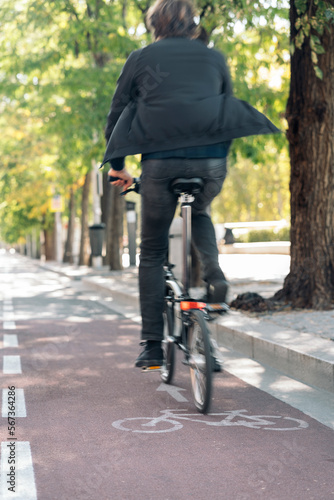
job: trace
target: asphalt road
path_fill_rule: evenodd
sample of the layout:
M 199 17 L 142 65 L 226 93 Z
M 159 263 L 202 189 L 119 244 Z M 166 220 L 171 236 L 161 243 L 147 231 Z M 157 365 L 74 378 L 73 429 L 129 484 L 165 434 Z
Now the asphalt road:
M 158 373 L 144 374 L 133 366 L 139 349 L 140 324 L 105 306 L 97 293 L 84 289 L 80 283 L 42 269 L 28 261 L 7 254 L 0 256 L 0 299 L 2 355 L 1 482 L 0 499 L 41 500 L 149 500 L 159 498 L 163 500 L 209 499 L 244 500 L 262 499 L 269 500 L 325 500 L 334 499 L 334 432 L 301 412 L 225 372 L 215 375 L 213 400 L 210 415 L 196 413 L 192 400 L 188 370 L 181 362 L 180 352 L 173 386 L 162 385 Z M 8 426 L 8 412 L 14 412 Z

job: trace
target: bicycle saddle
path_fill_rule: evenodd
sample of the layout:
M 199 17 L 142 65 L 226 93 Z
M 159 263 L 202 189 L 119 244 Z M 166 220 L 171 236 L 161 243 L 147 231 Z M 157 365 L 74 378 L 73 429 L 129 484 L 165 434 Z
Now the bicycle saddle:
M 182 193 L 192 195 L 196 194 L 200 192 L 204 184 L 204 180 L 198 177 L 194 178 L 179 178 L 173 179 L 170 185 L 170 188 L 173 193 L 179 195 Z

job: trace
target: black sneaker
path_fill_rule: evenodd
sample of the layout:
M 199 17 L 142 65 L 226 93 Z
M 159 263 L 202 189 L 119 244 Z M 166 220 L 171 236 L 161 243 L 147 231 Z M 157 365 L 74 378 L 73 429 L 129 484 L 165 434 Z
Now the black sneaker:
M 227 281 L 226 281 L 222 279 L 222 280 L 210 282 L 207 286 L 207 290 L 206 301 L 209 303 L 221 303 L 226 301 L 226 297 L 228 289 L 228 285 Z
M 145 346 L 144 350 L 141 353 L 136 360 L 135 365 L 137 367 L 143 367 L 141 368 L 156 366 L 162 366 L 163 362 L 163 351 L 161 347 L 161 341 L 147 341 L 140 344 Z

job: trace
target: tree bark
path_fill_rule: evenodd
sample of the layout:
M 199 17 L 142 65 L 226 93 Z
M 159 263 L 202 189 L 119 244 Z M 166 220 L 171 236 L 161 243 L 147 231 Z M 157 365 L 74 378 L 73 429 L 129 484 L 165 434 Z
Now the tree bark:
M 46 261 L 50 261 L 55 260 L 55 256 L 54 237 L 54 229 L 44 229 L 44 249 L 45 257 Z
M 104 264 L 109 266 L 111 270 L 120 270 L 124 267 L 122 265 L 123 243 L 123 223 L 125 202 L 123 197 L 119 196 L 121 189 L 113 186 L 109 183 L 107 173 L 104 173 L 103 178 L 103 196 L 101 201 L 102 215 L 102 220 L 106 225 L 106 255 L 104 260 Z
M 107 172 L 103 172 L 103 194 L 101 198 L 101 222 L 105 224 L 106 230 L 106 253 L 104 257 L 103 256 L 103 261 L 104 265 L 109 265 L 110 261 L 110 240 L 109 235 L 111 231 L 111 187 L 108 181 L 108 177 Z
M 291 58 L 291 74 L 290 93 L 287 105 L 288 135 L 291 166 L 290 191 L 291 195 L 291 266 L 289 275 L 285 279 L 284 288 L 276 294 L 274 298 L 289 301 L 294 307 L 324 309 L 333 306 L 334 294 L 334 29 L 332 24 L 330 30 L 325 29 L 321 41 L 326 53 L 318 56 L 318 65 L 324 74 L 322 80 L 316 77 L 311 58 L 310 38 L 306 38 L 301 49 L 296 49 Z M 297 17 L 295 1 L 291 0 L 290 9 L 291 35 L 292 39 L 296 36 L 295 24 Z
M 90 254 L 89 231 L 88 224 L 89 222 L 88 217 L 89 201 L 89 197 L 92 178 L 92 172 L 87 172 L 85 179 L 82 192 L 81 219 L 81 237 L 80 244 L 79 265 L 89 265 L 90 259 Z
M 111 270 L 119 270 L 123 269 L 122 261 L 123 247 L 123 227 L 124 205 L 124 199 L 119 195 L 122 190 L 122 188 L 111 186 L 111 201 L 110 206 L 111 210 L 109 215 L 110 221 L 107 237 L 107 245 L 109 252 L 109 259 L 108 263 Z
M 73 264 L 74 260 L 73 251 L 74 233 L 75 225 L 75 217 L 76 213 L 75 208 L 75 197 L 73 187 L 70 188 L 69 211 L 69 215 L 67 233 L 67 237 L 65 245 L 63 260 L 64 263 L 68 263 Z

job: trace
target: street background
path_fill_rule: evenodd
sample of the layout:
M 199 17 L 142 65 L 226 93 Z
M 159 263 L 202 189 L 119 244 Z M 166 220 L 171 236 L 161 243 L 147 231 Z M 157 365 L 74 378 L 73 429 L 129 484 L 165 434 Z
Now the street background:
M 19 255 L 1 254 L 2 339 L 3 343 L 1 454 L 1 498 L 26 500 L 105 499 L 207 499 L 251 500 L 257 498 L 280 500 L 284 498 L 326 500 L 334 497 L 333 478 L 334 450 L 333 393 L 306 383 L 223 344 L 220 329 L 237 338 L 242 352 L 240 317 L 244 319 L 255 347 L 256 323 L 268 331 L 276 324 L 282 339 L 288 332 L 299 311 L 282 313 L 268 317 L 232 312 L 224 318 L 213 334 L 218 343 L 218 352 L 224 362 L 224 371 L 214 377 L 213 403 L 209 415 L 200 415 L 195 410 L 191 395 L 189 374 L 179 353 L 173 386 L 161 384 L 159 374 L 143 374 L 133 366 L 139 350 L 140 324 L 135 267 L 117 273 L 35 261 Z M 8 467 L 6 445 L 13 437 L 8 435 L 6 412 L 8 386 L 15 386 L 17 398 L 16 438 L 17 470 L 15 495 L 8 491 L 5 476 Z M 259 291 L 279 285 L 279 272 L 273 271 L 270 282 L 249 280 L 248 287 L 258 284 Z M 247 287 L 238 272 L 232 277 L 233 266 L 229 260 L 233 294 Z M 314 343 L 322 341 L 333 344 L 320 330 L 317 321 L 312 335 Z M 296 340 L 306 334 L 299 323 L 299 330 L 293 332 Z M 332 318 L 333 311 L 323 312 L 324 324 Z M 306 315 L 317 313 L 303 311 L 304 323 L 311 329 Z M 253 267 L 247 278 L 257 280 Z

